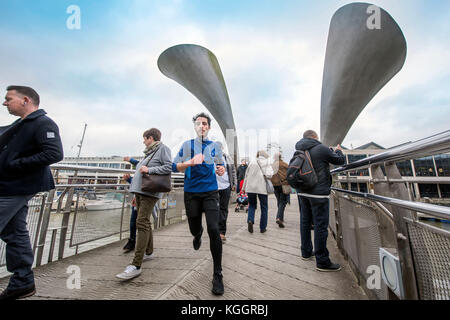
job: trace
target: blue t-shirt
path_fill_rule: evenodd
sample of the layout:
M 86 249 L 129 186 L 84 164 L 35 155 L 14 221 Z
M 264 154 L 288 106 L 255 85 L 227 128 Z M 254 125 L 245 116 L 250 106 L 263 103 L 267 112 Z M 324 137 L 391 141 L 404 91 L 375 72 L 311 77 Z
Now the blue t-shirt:
M 212 140 L 202 140 L 198 138 L 190 140 L 184 142 L 180 150 L 177 154 L 172 165 L 172 171 L 177 173 L 176 164 L 181 163 L 191 159 L 198 154 L 204 154 L 204 160 L 202 164 L 189 167 L 185 170 L 184 189 L 185 192 L 198 193 L 208 192 L 218 190 L 217 180 L 215 172 L 215 165 L 223 165 L 223 159 L 221 150 Z

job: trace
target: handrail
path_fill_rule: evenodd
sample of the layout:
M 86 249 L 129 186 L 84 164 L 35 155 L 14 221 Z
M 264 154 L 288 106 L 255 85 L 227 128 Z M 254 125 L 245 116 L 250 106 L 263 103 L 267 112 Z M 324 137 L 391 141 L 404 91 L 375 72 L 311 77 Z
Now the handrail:
M 450 152 L 450 129 L 441 133 L 416 141 L 405 144 L 389 149 L 386 151 L 354 162 L 332 170 L 329 173 L 334 174 L 341 172 L 358 169 L 363 169 L 375 164 L 379 164 L 388 163 L 428 156 Z
M 72 165 L 54 164 L 50 166 L 50 168 L 56 170 L 75 170 L 91 172 L 112 173 L 120 174 L 125 173 L 135 173 L 136 170 L 130 169 L 122 169 L 108 168 L 98 167 L 88 166 Z M 184 178 L 184 173 L 178 172 L 173 172 L 171 173 L 172 177 L 180 178 Z
M 330 189 L 340 192 L 349 194 L 358 197 L 363 198 L 374 201 L 382 202 L 387 204 L 396 206 L 404 208 L 410 210 L 417 211 L 429 214 L 442 219 L 450 220 L 450 207 L 442 206 L 419 202 L 415 202 L 403 200 L 381 196 L 368 193 L 364 193 L 336 188 L 333 187 Z

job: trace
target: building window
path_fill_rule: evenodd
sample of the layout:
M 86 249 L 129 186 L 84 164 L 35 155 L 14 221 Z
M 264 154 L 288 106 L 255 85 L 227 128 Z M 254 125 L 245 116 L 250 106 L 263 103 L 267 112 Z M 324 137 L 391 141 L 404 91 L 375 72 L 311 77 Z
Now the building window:
M 436 176 L 434 168 L 433 160 L 431 156 L 427 157 L 426 157 L 418 159 L 414 159 L 414 164 L 416 175 L 417 176 Z
M 351 183 L 351 191 L 355 191 L 358 192 L 358 184 L 356 183 Z
M 110 168 L 114 168 L 119 169 L 120 168 L 120 164 L 116 163 L 110 163 L 109 166 Z
M 344 182 L 341 182 L 341 188 L 347 190 L 348 190 L 348 183 Z
M 437 155 L 434 157 L 438 173 L 438 177 L 439 176 L 447 177 L 450 176 L 450 155 L 448 154 L 444 154 L 440 155 Z
M 441 193 L 441 197 L 444 198 L 450 198 L 450 185 L 448 184 L 440 184 L 439 186 Z
M 437 184 L 418 184 L 419 188 L 420 195 L 421 197 L 438 198 L 439 196 L 437 186 Z
M 397 162 L 396 165 L 402 177 L 403 176 L 413 176 L 413 173 L 411 164 L 410 160 L 404 160 L 406 161 Z
M 367 184 L 365 183 L 361 183 L 357 184 L 359 185 L 360 192 L 365 193 L 369 192 L 368 191 Z
M 362 169 L 360 170 L 350 171 L 350 176 L 369 176 L 369 172 L 368 169 Z M 348 157 L 348 163 L 352 163 L 362 159 L 367 158 L 367 155 L 353 155 L 349 154 Z

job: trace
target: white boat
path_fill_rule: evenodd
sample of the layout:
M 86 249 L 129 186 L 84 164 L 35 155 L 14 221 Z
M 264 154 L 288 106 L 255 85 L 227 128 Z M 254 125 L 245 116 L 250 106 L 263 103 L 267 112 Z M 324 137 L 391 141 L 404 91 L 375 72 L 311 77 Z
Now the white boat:
M 97 195 L 95 199 L 92 199 L 85 201 L 84 206 L 85 209 L 89 211 L 118 209 L 122 209 L 123 202 L 120 198 L 120 196 L 124 196 L 122 194 L 111 192 L 113 193 L 108 193 L 104 195 Z

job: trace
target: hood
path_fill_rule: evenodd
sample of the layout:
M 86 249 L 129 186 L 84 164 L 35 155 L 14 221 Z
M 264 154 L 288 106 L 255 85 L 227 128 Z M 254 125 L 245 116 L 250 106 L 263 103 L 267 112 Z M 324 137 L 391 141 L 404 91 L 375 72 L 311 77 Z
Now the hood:
M 305 151 L 303 150 L 308 150 L 317 145 L 321 144 L 321 142 L 317 140 L 310 138 L 304 138 L 302 139 L 296 143 L 295 148 L 296 150 L 300 150 Z

